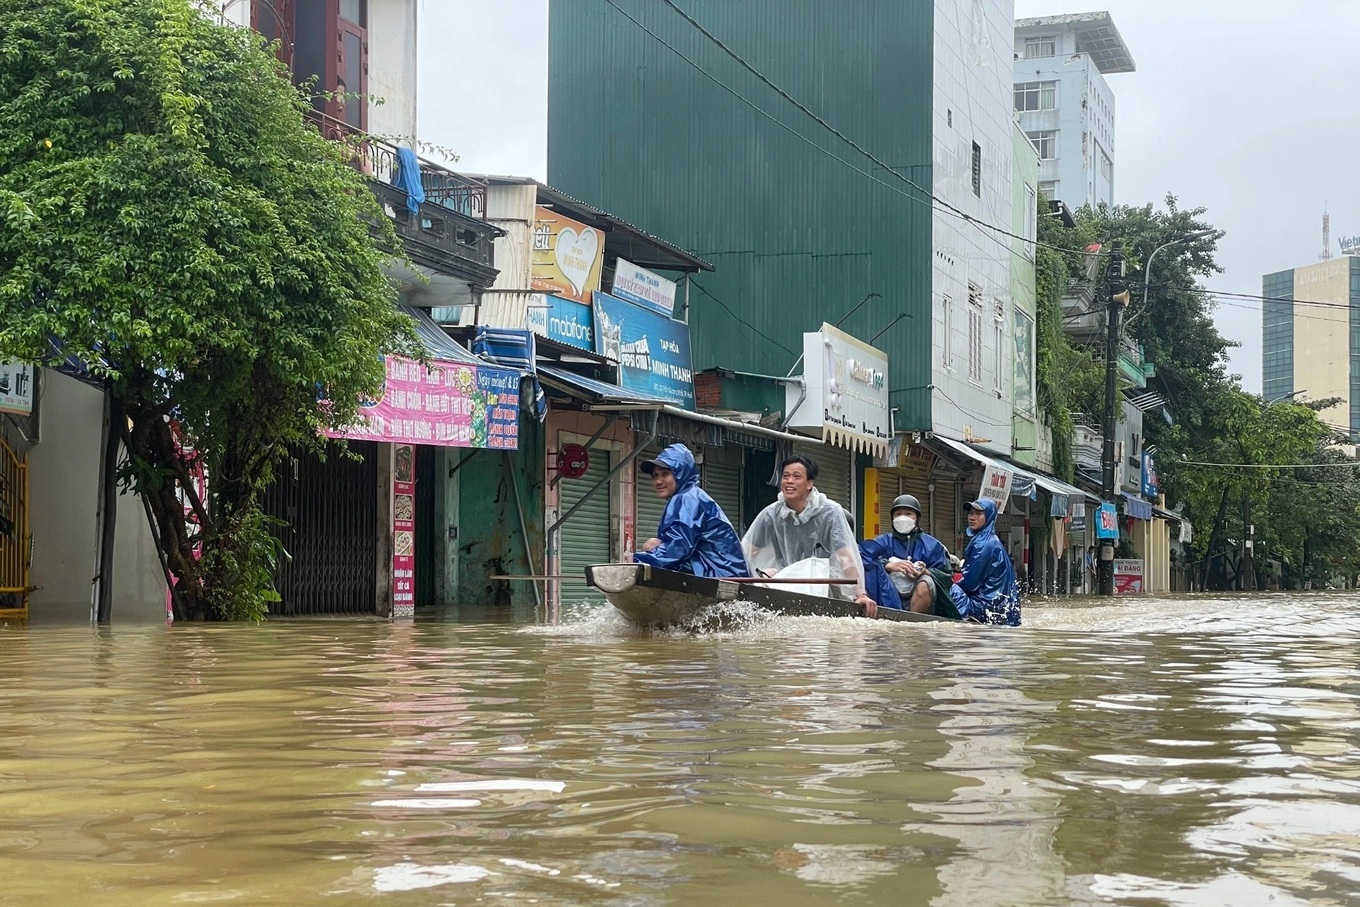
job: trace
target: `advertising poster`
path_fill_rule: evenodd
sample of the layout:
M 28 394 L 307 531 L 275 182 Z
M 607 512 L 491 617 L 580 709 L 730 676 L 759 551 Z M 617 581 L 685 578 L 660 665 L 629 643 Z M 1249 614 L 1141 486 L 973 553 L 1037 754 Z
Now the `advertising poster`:
M 593 310 L 591 306 L 552 295 L 542 294 L 532 298 L 526 311 L 525 328 L 542 337 L 579 349 L 595 352 Z
M 330 437 L 412 444 L 510 450 L 518 448 L 519 373 L 508 369 L 435 360 L 428 371 L 421 363 L 397 357 L 387 357 L 387 379 L 381 400 L 364 404 L 362 422 L 341 432 L 327 432 Z
M 622 388 L 666 398 L 679 407 L 689 410 L 695 409 L 690 342 L 688 325 L 598 291 L 595 296 L 596 352 L 619 365 L 619 383 Z
M 393 596 L 393 618 L 413 618 L 415 609 L 415 576 L 414 465 L 415 447 L 408 445 L 396 445 L 393 449 L 393 491 L 392 524 L 393 549 L 392 558 Z
M 669 318 L 673 317 L 676 297 L 676 283 L 620 258 L 617 261 L 611 292 L 616 297 L 656 311 Z
M 1096 537 L 1100 539 L 1119 539 L 1118 515 L 1114 505 L 1109 503 L 1102 503 L 1097 511 L 1096 530 Z
M 1115 594 L 1138 594 L 1143 592 L 1143 561 L 1139 559 L 1117 559 L 1113 560 Z
M 531 274 L 531 289 L 538 292 L 553 294 L 582 303 L 590 304 L 592 292 L 600 289 L 603 265 L 604 239 L 603 232 L 540 206 L 535 208 L 532 241 Z
M 34 397 L 34 373 L 33 366 L 10 361 L 0 363 L 0 412 L 21 415 L 28 415 L 32 413 Z

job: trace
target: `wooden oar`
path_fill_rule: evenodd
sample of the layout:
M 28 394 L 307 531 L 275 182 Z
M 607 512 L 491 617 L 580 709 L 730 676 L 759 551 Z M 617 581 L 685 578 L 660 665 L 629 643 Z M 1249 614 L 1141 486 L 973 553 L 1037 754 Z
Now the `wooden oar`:
M 856 584 L 856 579 L 834 578 L 726 577 L 718 577 L 717 580 L 738 583 L 845 585 Z M 586 582 L 584 577 L 568 575 L 492 575 L 489 579 L 509 581 L 535 581 Z

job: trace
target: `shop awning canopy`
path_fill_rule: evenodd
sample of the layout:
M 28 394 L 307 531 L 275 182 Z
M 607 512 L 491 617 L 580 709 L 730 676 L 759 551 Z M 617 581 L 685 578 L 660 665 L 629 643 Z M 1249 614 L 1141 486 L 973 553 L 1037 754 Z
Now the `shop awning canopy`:
M 428 310 L 402 304 L 397 307 L 415 321 L 417 335 L 429 356 L 434 359 L 493 368 L 487 361 L 474 356 L 471 352 L 451 338 L 431 317 Z
M 637 409 L 658 409 L 671 403 L 669 399 L 641 392 L 629 390 L 612 384 L 540 363 L 538 368 L 539 377 L 545 384 L 591 403 L 602 403 Z
M 1125 492 L 1122 496 L 1125 502 L 1125 513 L 1129 516 L 1141 520 L 1151 520 L 1153 515 L 1153 507 L 1151 503 L 1138 495 Z
M 677 406 L 669 399 L 631 390 L 547 365 L 540 364 L 537 371 L 544 383 L 585 400 L 593 411 L 623 410 L 628 411 L 651 410 L 658 414 L 657 432 L 662 436 L 694 444 L 721 446 L 730 443 L 768 450 L 774 441 L 817 445 L 822 443 L 819 439 L 773 429 L 760 425 L 687 410 Z M 678 423 L 688 423 L 688 428 L 681 428 Z
M 953 451 L 984 466 L 1012 473 L 1011 496 L 1032 497 L 1035 484 L 1035 476 L 1011 464 L 987 455 L 967 444 L 934 434 L 931 439 Z

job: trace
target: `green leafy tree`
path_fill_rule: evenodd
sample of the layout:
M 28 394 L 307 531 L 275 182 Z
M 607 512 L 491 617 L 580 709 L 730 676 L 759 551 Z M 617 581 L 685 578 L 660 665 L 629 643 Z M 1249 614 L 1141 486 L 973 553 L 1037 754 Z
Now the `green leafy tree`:
M 1088 224 L 1069 229 L 1048 213 L 1048 199 L 1040 195 L 1038 216 L 1040 244 L 1036 256 L 1036 379 L 1039 410 L 1052 433 L 1055 474 L 1071 482 L 1075 468 L 1072 444 L 1074 428 L 1070 413 L 1085 411 L 1103 381 L 1103 373 L 1088 351 L 1073 344 L 1064 331 L 1063 297 L 1071 281 L 1085 280 L 1085 255 L 1081 253 L 1094 241 L 1094 231 Z
M 304 122 L 307 104 L 258 35 L 215 22 L 187 0 L 7 0 L 0 8 L 0 246 L 0 355 L 37 363 L 50 356 L 52 341 L 107 381 L 129 457 L 124 478 L 150 503 L 160 544 L 179 583 L 184 618 L 253 618 L 267 609 L 275 551 L 257 498 L 289 444 L 316 445 L 320 430 L 354 422 L 358 401 L 379 391 L 385 353 L 417 353 L 409 319 L 399 314 L 370 228 L 387 223 L 359 173 L 346 165 L 346 148 L 326 142 Z M 196 450 L 210 477 L 208 496 L 199 498 L 184 447 Z

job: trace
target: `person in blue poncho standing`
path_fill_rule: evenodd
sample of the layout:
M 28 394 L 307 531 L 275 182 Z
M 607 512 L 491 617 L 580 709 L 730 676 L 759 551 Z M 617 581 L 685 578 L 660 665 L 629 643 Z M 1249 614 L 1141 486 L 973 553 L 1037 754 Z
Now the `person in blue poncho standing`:
M 969 504 L 968 521 L 969 541 L 965 549 L 962 578 L 950 588 L 950 596 L 962 618 L 983 623 L 1019 626 L 1021 622 L 1021 609 L 1018 583 L 1007 551 L 993 529 L 998 510 L 994 501 L 980 499 Z
M 897 497 L 892 504 L 892 531 L 860 543 L 868 594 L 880 604 L 951 617 L 958 617 L 948 593 L 952 581 L 948 552 L 938 540 L 919 529 L 920 503 L 914 495 L 905 494 Z
M 667 501 L 655 537 L 648 539 L 633 557 L 634 561 L 670 570 L 708 577 L 744 577 L 750 574 L 738 535 L 719 505 L 699 485 L 699 473 L 693 454 L 684 444 L 673 444 L 654 459 L 641 463 L 641 471 L 650 476 L 655 492 Z

